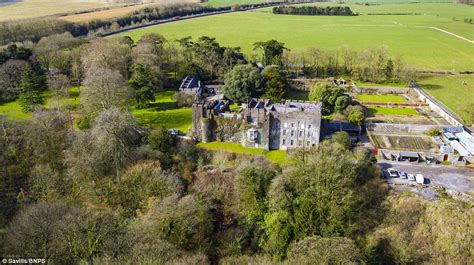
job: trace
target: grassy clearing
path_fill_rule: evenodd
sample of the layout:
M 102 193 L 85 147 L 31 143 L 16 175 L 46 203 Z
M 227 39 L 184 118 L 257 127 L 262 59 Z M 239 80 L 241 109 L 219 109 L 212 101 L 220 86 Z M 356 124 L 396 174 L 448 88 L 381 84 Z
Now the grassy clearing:
M 42 94 L 45 100 L 43 107 L 47 108 L 51 108 L 59 106 L 68 106 L 72 109 L 75 109 L 79 104 L 79 87 L 70 87 L 69 90 L 69 96 L 58 99 L 52 95 L 51 91 L 46 91 Z M 32 113 L 24 113 L 18 101 L 0 101 L 0 115 L 6 115 L 9 119 L 17 121 L 31 118 Z
M 444 104 L 459 115 L 468 124 L 474 123 L 474 117 L 470 116 L 468 110 L 474 108 L 474 75 L 465 74 L 467 75 L 427 75 L 421 78 L 419 85 Z
M 379 107 L 370 107 L 368 108 L 372 113 L 374 115 L 420 115 L 415 109 L 411 108 L 397 108 Z
M 357 99 L 362 102 L 371 102 L 396 103 L 400 103 L 407 102 L 407 100 L 403 97 L 399 95 L 369 95 L 359 94 L 361 95 L 357 95 Z
M 284 164 L 287 160 L 287 153 L 282 150 L 277 150 L 267 151 L 263 149 L 259 148 L 251 148 L 243 147 L 240 143 L 222 142 L 212 142 L 210 143 L 198 143 L 197 147 L 198 146 L 209 150 L 230 152 L 240 154 L 261 156 L 266 158 L 271 161 L 278 164 Z
M 132 111 L 138 121 L 139 125 L 152 128 L 159 126 L 167 128 L 175 128 L 185 133 L 192 127 L 192 108 L 176 108 L 175 100 L 172 97 L 175 92 L 174 90 L 168 90 L 157 93 L 155 101 L 149 104 L 149 107 L 144 109 L 135 109 Z
M 171 40 L 191 36 L 195 39 L 204 35 L 216 37 L 217 41 L 226 46 L 239 46 L 246 54 L 251 54 L 254 42 L 274 39 L 284 42 L 288 48 L 294 51 L 300 51 L 315 47 L 326 50 L 347 46 L 359 51 L 369 47 L 385 46 L 390 55 L 402 55 L 407 64 L 422 69 L 451 70 L 469 70 L 474 69 L 474 62 L 471 57 L 474 52 L 473 44 L 450 35 L 427 27 L 438 27 L 461 35 L 467 38 L 474 39 L 474 26 L 460 21 L 453 21 L 452 17 L 467 17 L 472 15 L 474 7 L 456 4 L 407 4 L 409 5 L 353 6 L 355 11 L 373 7 L 388 12 L 403 10 L 407 12 L 420 12 L 425 9 L 432 10 L 424 15 L 369 16 L 365 15 L 349 17 L 301 16 L 277 15 L 271 14 L 271 9 L 264 9 L 247 12 L 238 12 L 175 22 L 121 33 L 117 36 L 129 35 L 136 41 L 144 34 L 152 32 L 159 33 Z M 333 5 L 327 3 L 318 5 Z

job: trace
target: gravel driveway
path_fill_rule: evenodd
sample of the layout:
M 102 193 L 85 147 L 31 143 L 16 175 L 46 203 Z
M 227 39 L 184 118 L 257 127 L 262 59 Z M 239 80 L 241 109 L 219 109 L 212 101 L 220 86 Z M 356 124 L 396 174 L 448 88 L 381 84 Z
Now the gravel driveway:
M 422 174 L 425 178 L 425 184 L 432 185 L 443 186 L 443 187 L 461 192 L 474 192 L 474 169 L 438 165 L 418 164 L 405 162 L 381 161 L 377 164 L 384 170 L 391 167 L 398 171 L 402 171 L 413 174 Z M 391 183 L 401 184 L 406 183 L 414 183 L 414 182 L 402 179 L 393 179 L 388 181 Z

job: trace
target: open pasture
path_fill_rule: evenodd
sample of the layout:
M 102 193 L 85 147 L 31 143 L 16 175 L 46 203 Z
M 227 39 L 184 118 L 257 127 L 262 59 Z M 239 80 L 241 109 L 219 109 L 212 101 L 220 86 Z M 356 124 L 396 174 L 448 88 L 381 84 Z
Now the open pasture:
M 105 10 L 96 11 L 92 12 L 77 14 L 73 14 L 65 16 L 59 18 L 75 23 L 82 23 L 90 21 L 96 19 L 103 20 L 115 18 L 125 16 L 135 11 L 143 9 L 149 7 L 166 4 L 187 3 L 197 3 L 199 0 L 160 0 L 152 3 L 146 4 L 141 4 L 133 5 L 122 7 L 118 7 Z
M 474 123 L 474 75 L 470 74 L 465 74 L 461 75 L 430 75 L 422 76 L 419 85 L 453 111 L 460 115 L 467 125 Z
M 365 15 L 349 17 L 305 16 L 277 15 L 272 14 L 270 9 L 264 9 L 245 12 L 238 12 L 186 20 L 129 31 L 117 35 L 122 36 L 128 35 L 137 41 L 143 34 L 152 32 L 161 34 L 170 40 L 191 36 L 195 39 L 204 35 L 216 37 L 217 41 L 226 46 L 239 46 L 247 54 L 251 56 L 254 42 L 275 39 L 285 43 L 288 48 L 293 51 L 302 51 L 311 48 L 319 48 L 325 50 L 331 50 L 346 46 L 359 51 L 371 47 L 385 47 L 389 54 L 394 56 L 401 55 L 407 64 L 419 69 L 452 70 L 469 70 L 474 69 L 474 62 L 471 57 L 474 52 L 474 44 L 470 42 L 429 27 L 439 27 L 448 31 L 456 29 L 455 33 L 469 39 L 474 39 L 474 26 L 448 17 L 456 12 L 465 17 L 472 14 L 473 7 L 455 4 L 409 4 L 402 7 L 408 9 L 404 12 L 417 12 L 425 5 L 440 12 L 437 16 L 434 12 L 423 15 L 385 15 L 373 16 Z M 396 5 L 387 5 L 387 12 L 391 12 L 391 7 Z M 442 13 L 443 9 L 450 9 L 448 13 Z M 384 9 L 384 5 L 375 7 Z
M 22 19 L 45 16 L 58 14 L 61 13 L 67 13 L 76 12 L 98 8 L 116 6 L 118 5 L 104 0 L 34 0 L 24 0 L 20 1 L 16 1 L 13 3 L 0 5 L 0 21 Z

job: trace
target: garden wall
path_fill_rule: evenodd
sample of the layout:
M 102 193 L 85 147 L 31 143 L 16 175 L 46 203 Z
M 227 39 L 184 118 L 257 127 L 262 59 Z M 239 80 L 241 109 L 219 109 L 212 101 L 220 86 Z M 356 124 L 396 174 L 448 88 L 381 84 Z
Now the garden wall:
M 366 123 L 367 130 L 373 133 L 378 134 L 376 133 L 383 134 L 422 134 L 427 131 L 435 129 L 440 130 L 442 129 L 442 126 L 437 125 L 413 124 L 400 124 L 378 123 Z

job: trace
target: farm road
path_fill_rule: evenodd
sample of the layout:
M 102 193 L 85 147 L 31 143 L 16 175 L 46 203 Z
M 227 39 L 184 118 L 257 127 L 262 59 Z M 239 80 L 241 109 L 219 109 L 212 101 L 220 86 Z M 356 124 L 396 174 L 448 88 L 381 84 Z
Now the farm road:
M 439 31 L 453 36 L 468 42 L 472 44 L 474 44 L 474 41 L 464 37 L 448 31 L 435 27 L 429 26 L 418 26 L 416 27 L 423 28 L 427 28 Z

